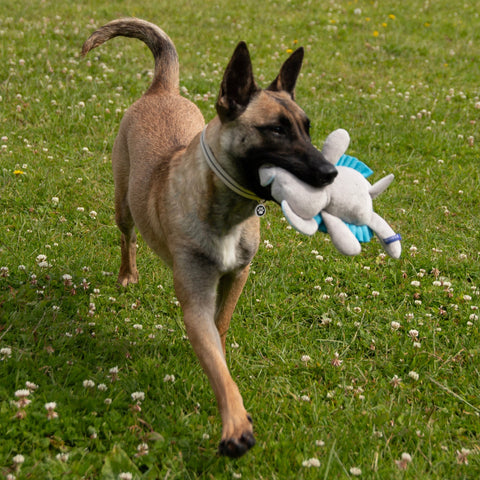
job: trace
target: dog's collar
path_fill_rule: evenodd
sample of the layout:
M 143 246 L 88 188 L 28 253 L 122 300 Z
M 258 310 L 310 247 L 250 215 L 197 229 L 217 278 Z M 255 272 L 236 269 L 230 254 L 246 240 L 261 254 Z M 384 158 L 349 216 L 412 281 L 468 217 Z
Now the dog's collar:
M 242 186 L 226 172 L 218 162 L 210 148 L 206 142 L 206 126 L 202 132 L 200 138 L 200 144 L 207 163 L 216 176 L 231 190 L 235 193 L 247 199 L 258 201 L 263 201 L 255 193 L 247 189 Z

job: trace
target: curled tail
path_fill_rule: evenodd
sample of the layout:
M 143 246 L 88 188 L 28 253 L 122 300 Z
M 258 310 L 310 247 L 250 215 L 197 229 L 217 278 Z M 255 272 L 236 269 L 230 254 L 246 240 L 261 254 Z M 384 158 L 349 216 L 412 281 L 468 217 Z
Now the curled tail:
M 82 48 L 82 55 L 86 55 L 92 49 L 117 36 L 136 38 L 144 42 L 149 48 L 154 56 L 155 64 L 154 78 L 148 92 L 153 93 L 160 89 L 172 92 L 178 92 L 179 88 L 179 67 L 178 56 L 174 45 L 172 41 L 164 31 L 157 26 L 144 20 L 133 18 L 122 18 L 108 23 L 97 30 L 87 39 Z

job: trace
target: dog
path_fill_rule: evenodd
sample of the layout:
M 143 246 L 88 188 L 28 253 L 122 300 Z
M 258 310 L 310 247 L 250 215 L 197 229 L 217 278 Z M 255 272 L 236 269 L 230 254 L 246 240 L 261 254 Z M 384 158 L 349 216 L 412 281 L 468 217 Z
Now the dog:
M 218 453 L 232 457 L 240 457 L 255 444 L 251 417 L 247 413 L 240 393 L 228 370 L 225 354 L 225 344 L 232 314 L 248 277 L 249 266 L 259 246 L 259 218 L 254 212 L 259 200 L 273 200 L 268 187 L 261 187 L 258 169 L 266 164 L 282 167 L 313 187 L 320 187 L 333 181 L 337 171 L 311 143 L 308 117 L 294 100 L 294 90 L 304 57 L 303 47 L 295 50 L 283 64 L 278 75 L 268 88 L 262 90 L 254 80 L 250 55 L 244 41 L 238 44 L 225 70 L 216 104 L 216 116 L 207 126 L 199 109 L 179 93 L 179 60 L 174 44 L 165 32 L 156 25 L 140 19 L 126 18 L 112 21 L 95 31 L 82 46 L 83 55 L 116 36 L 132 37 L 144 42 L 154 55 L 155 67 L 152 83 L 143 96 L 128 108 L 121 122 L 112 153 L 113 172 L 115 188 L 115 219 L 121 234 L 121 262 L 118 281 L 121 286 L 139 282 L 136 260 L 136 228 L 153 251 L 172 269 L 176 295 L 182 308 L 187 335 L 214 391 L 222 421 L 222 435 Z

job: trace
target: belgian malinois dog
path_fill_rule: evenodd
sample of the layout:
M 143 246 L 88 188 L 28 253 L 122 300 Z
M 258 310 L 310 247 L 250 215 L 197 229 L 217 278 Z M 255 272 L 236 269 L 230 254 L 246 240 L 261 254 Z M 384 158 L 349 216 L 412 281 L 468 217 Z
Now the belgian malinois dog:
M 331 183 L 337 171 L 310 142 L 308 117 L 294 101 L 294 89 L 303 59 L 303 49 L 299 48 L 285 61 L 278 76 L 266 90 L 259 88 L 254 80 L 249 52 L 244 41 L 238 44 L 224 74 L 216 104 L 217 115 L 207 126 L 198 108 L 179 93 L 179 62 L 174 44 L 164 31 L 155 25 L 139 19 L 126 18 L 110 22 L 93 33 L 83 46 L 83 55 L 115 36 L 139 38 L 150 48 L 155 60 L 155 69 L 152 83 L 144 95 L 127 110 L 121 122 L 112 155 L 115 190 L 115 219 L 121 234 L 121 263 L 118 281 L 122 286 L 139 281 L 136 263 L 136 227 L 147 243 L 173 271 L 175 291 L 182 308 L 188 337 L 214 391 L 221 416 L 223 429 L 219 453 L 238 458 L 255 444 L 252 421 L 245 408 L 237 386 L 231 377 L 225 359 L 225 342 L 232 314 L 247 279 L 250 263 L 259 246 L 259 219 L 254 212 L 259 199 L 272 200 L 269 189 L 260 185 L 258 168 L 266 164 L 280 166 L 316 188 Z

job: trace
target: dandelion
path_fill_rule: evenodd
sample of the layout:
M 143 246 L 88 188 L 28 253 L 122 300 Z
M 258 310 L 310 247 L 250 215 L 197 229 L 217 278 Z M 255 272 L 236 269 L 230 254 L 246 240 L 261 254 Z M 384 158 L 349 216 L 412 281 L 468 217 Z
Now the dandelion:
M 26 173 L 23 171 L 19 169 L 17 169 L 13 171 L 14 175 L 17 176 L 25 175 Z
M 58 413 L 55 410 L 57 406 L 56 402 L 49 402 L 45 404 L 45 408 L 47 411 L 47 417 L 49 420 L 54 419 L 58 417 Z
M 307 460 L 305 460 L 302 462 L 302 466 L 308 468 L 314 467 L 316 468 L 320 467 L 320 461 L 316 458 L 311 458 Z
M 375 38 L 379 36 L 379 32 L 376 30 L 374 30 L 373 35 Z
M 402 452 L 401 458 L 400 460 L 396 460 L 395 463 L 399 469 L 404 470 L 406 470 L 408 466 L 408 464 L 412 462 L 412 458 L 410 454 L 404 452 L 403 454 Z

